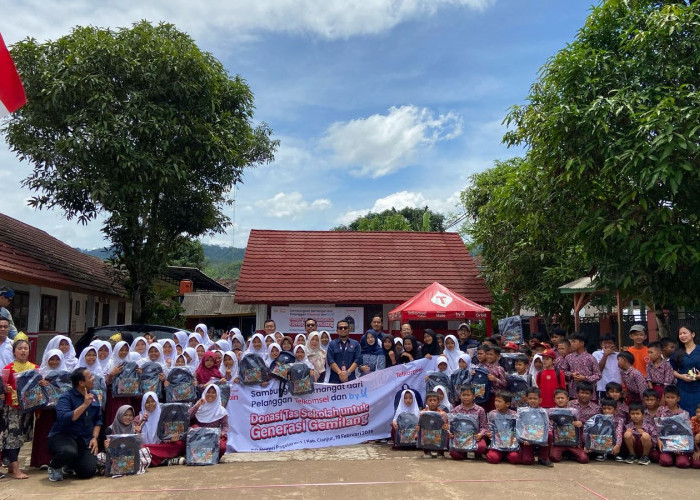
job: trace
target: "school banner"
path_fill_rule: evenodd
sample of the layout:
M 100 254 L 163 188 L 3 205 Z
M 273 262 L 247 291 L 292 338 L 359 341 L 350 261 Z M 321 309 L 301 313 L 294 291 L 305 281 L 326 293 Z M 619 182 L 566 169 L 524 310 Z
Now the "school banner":
M 405 385 L 420 394 L 424 394 L 426 372 L 434 369 L 434 360 L 422 359 L 413 362 L 384 369 L 342 384 L 314 384 L 314 393 L 303 396 L 294 396 L 286 392 L 279 398 L 279 384 L 275 382 L 264 388 L 259 386 L 233 386 L 228 404 L 229 420 L 228 450 L 240 452 L 278 451 L 357 444 L 370 440 L 389 438 L 390 426 L 395 411 L 393 402 Z
M 271 306 L 271 316 L 280 332 L 293 334 L 306 333 L 305 326 L 305 319 L 310 318 L 316 319 L 318 332 L 324 330 L 335 333 L 337 322 L 341 320 L 349 321 L 350 333 L 357 333 L 362 334 L 364 330 L 364 307 L 337 307 L 325 305 L 301 304 L 294 304 L 287 306 Z

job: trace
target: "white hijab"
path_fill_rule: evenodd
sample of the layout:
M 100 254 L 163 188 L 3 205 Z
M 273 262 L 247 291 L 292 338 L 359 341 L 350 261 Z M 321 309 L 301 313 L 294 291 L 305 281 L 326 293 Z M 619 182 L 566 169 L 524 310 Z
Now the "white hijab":
M 530 365 L 529 370 L 530 377 L 532 386 L 534 387 L 538 387 L 536 380 L 537 380 L 537 373 L 539 373 L 535 367 L 535 360 L 539 359 L 542 363 L 543 362 L 542 357 L 542 355 L 538 353 L 539 354 L 535 354 Z
M 157 342 L 164 348 L 166 344 L 171 346 L 172 350 L 170 356 L 166 356 L 163 348 L 163 358 L 167 364 L 169 360 L 171 365 L 177 355 L 176 343 L 171 339 L 164 339 Z
M 441 405 L 446 408 L 447 413 L 448 412 L 452 410 L 452 405 L 449 400 L 449 392 L 441 385 L 439 385 L 435 387 L 435 391 L 437 394 L 438 390 L 442 391 L 444 397 L 439 401 L 438 405 Z M 439 394 L 438 397 L 439 399 Z
M 231 342 L 225 339 L 221 339 L 215 342 L 215 344 L 224 352 L 233 350 L 232 349 Z
M 72 371 L 76 368 L 78 363 L 78 359 L 76 356 L 76 352 L 71 340 L 67 337 L 62 335 L 56 335 L 47 343 L 46 350 L 59 349 L 59 345 L 62 340 L 67 340 L 69 347 L 69 352 L 64 354 L 64 360 L 67 370 L 68 371 Z
M 93 346 L 87 346 L 81 353 L 77 367 L 80 368 L 87 368 L 93 375 L 97 376 L 104 377 L 104 373 L 100 365 L 99 360 L 96 359 L 94 363 L 90 367 L 87 363 L 85 358 L 87 354 L 91 351 L 93 351 L 97 359 L 97 349 Z
M 203 343 L 203 339 L 201 335 L 198 333 L 192 333 L 188 335 L 188 340 L 185 346 L 183 346 L 183 350 L 185 347 L 189 347 L 189 342 L 192 338 L 196 339 L 198 345 Z
M 110 364 L 112 353 L 112 347 L 110 342 L 104 341 L 100 341 L 100 344 L 96 348 L 98 352 L 98 362 L 102 370 L 105 375 L 110 372 Z M 108 356 L 103 360 L 99 360 L 99 351 L 102 347 L 106 347 L 108 350 Z
M 324 330 L 323 330 L 319 332 L 319 338 L 320 348 L 325 351 L 327 351 L 328 345 L 329 345 L 331 340 L 331 336 L 329 332 Z M 328 338 L 328 342 L 329 343 L 324 346 L 322 342 L 321 341 L 321 337 L 324 332 L 327 336 Z
M 448 369 L 447 371 L 449 375 L 459 368 L 458 363 L 459 358 L 463 353 L 459 348 L 459 343 L 457 339 L 454 335 L 447 335 L 445 338 L 445 347 L 442 354 L 447 360 L 448 364 Z M 454 346 L 451 350 L 446 347 L 446 342 L 449 338 L 454 342 Z
M 267 347 L 265 343 L 263 335 L 258 332 L 251 337 L 249 345 L 244 354 L 245 355 L 251 354 L 255 354 L 261 357 L 265 360 L 267 360 Z M 257 338 L 261 341 L 262 345 L 261 349 L 255 349 L 253 345 L 253 340 Z
M 239 349 L 245 351 L 246 346 L 245 345 L 245 340 L 242 334 L 238 331 L 232 336 L 232 340 L 235 339 L 239 341 Z M 233 343 L 233 341 L 231 341 L 232 350 L 234 348 Z M 236 329 L 234 328 L 234 330 L 238 330 Z
M 142 359 L 144 358 L 148 358 L 148 352 L 149 344 L 145 337 L 137 337 L 132 342 L 130 347 L 130 351 L 139 355 Z M 138 353 L 135 349 L 135 347 L 140 340 L 144 342 L 146 346 L 146 348 L 143 354 Z
M 311 370 L 315 370 L 314 366 L 308 359 L 305 346 L 301 345 L 298 345 L 292 349 L 295 357 L 295 362 L 305 364 Z M 296 359 L 296 354 L 298 350 L 302 350 L 304 354 L 304 358 L 300 361 Z
M 182 348 L 183 349 L 187 347 L 189 335 L 188 332 L 186 332 L 182 330 L 178 331 L 173 334 L 174 340 L 176 344 L 181 346 Z
M 126 345 L 128 347 L 129 344 L 125 341 L 118 341 L 112 350 L 112 353 L 110 357 L 109 370 L 110 371 L 124 363 L 129 361 L 130 354 L 128 351 L 124 358 L 119 358 L 119 353 L 122 347 Z
M 144 361 L 144 365 L 147 362 L 154 362 L 160 365 L 166 371 L 167 367 L 163 353 L 162 345 L 157 342 L 153 342 L 155 343 L 150 344 L 147 349 L 147 354 Z M 148 353 L 154 347 L 158 352 L 159 356 L 155 361 L 151 361 L 150 357 Z
M 462 353 L 459 357 L 459 359 L 464 361 L 468 364 L 466 369 L 471 373 L 471 365 L 472 365 L 471 361 L 471 357 L 466 353 Z M 458 365 L 458 370 L 459 368 L 459 363 Z
M 394 415 L 393 421 L 396 421 L 399 415 L 406 412 L 419 416 L 420 411 L 414 391 L 406 389 L 402 391 L 398 407 Z M 404 397 L 407 392 L 411 393 L 413 397 L 412 405 L 407 406 L 404 401 Z
M 190 370 L 194 374 L 196 370 L 199 365 L 199 359 L 196 352 L 196 348 L 188 347 L 184 349 L 183 354 L 186 353 L 191 359 L 186 365 Z
M 43 355 L 41 364 L 39 370 L 42 376 L 45 376 L 48 372 L 52 371 L 48 364 L 49 359 L 54 356 L 58 357 L 60 361 L 59 367 L 55 369 L 58 370 L 67 371 L 67 368 L 65 364 L 64 357 L 63 353 L 58 349 L 51 349 L 45 351 Z
M 319 374 L 325 370 L 326 360 L 326 352 L 321 347 L 320 336 L 318 332 L 311 332 L 308 337 L 306 344 L 306 352 L 307 358 L 313 365 L 315 371 Z M 311 346 L 311 341 L 315 336 L 318 340 L 319 347 L 315 349 Z
M 208 328 L 205 324 L 201 323 L 197 324 L 194 330 L 196 333 L 198 329 L 202 329 L 202 333 L 199 334 L 201 338 L 201 343 L 206 347 L 208 347 L 211 343 L 211 341 L 208 335 Z
M 180 354 L 176 355 L 175 359 L 171 368 L 171 369 L 178 368 L 185 369 L 191 372 L 191 368 L 188 366 L 187 359 L 184 354 Z M 184 365 L 180 366 L 176 365 L 178 358 L 182 358 L 184 362 Z
M 226 410 L 222 405 L 220 391 L 220 389 L 217 384 L 208 384 L 204 389 L 202 395 L 202 399 L 205 399 L 206 394 L 210 388 L 214 387 L 216 394 L 216 399 L 212 402 L 206 402 L 198 408 L 194 416 L 202 424 L 215 422 L 228 414 Z
M 229 350 L 224 353 L 221 364 L 220 365 L 219 370 L 222 376 L 226 377 L 226 372 L 225 359 L 228 355 L 234 362 L 231 368 L 231 373 L 229 383 L 231 383 L 237 378 L 239 378 L 238 360 L 234 352 Z
M 140 421 L 142 424 L 141 432 L 142 444 L 158 444 L 157 430 L 161 412 L 161 408 L 157 395 L 153 392 L 147 392 L 142 399 L 141 406 Z M 145 406 L 149 396 L 156 402 L 156 408 L 153 412 L 149 414 L 148 413 Z M 145 415 L 148 414 L 148 417 L 145 423 L 143 423 L 143 415 Z
M 299 334 L 295 336 L 295 338 L 293 344 L 296 345 L 300 339 L 303 339 L 303 344 L 298 344 L 301 345 L 306 345 L 307 339 L 306 335 L 304 334 Z

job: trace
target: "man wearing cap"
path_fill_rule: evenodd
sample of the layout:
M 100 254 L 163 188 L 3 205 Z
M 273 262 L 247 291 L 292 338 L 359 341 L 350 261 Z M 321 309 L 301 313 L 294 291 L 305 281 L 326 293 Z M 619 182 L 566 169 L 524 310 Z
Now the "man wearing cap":
M 4 286 L 0 288 L 0 316 L 8 319 L 10 325 L 10 329 L 8 337 L 13 340 L 18 331 L 15 325 L 10 312 L 6 309 L 10 304 L 11 300 L 15 294 L 14 290 L 8 287 Z
M 459 341 L 459 349 L 466 353 L 468 348 L 476 348 L 480 345 L 478 341 L 470 338 L 471 336 L 471 330 L 469 324 L 465 323 L 461 323 L 458 327 L 457 333 Z

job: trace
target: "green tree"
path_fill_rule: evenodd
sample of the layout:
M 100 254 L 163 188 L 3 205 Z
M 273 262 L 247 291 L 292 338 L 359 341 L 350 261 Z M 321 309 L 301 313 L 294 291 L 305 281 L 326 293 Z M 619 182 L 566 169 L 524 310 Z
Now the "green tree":
M 106 217 L 102 230 L 111 243 L 116 265 L 134 302 L 134 321 L 142 321 L 153 278 L 159 274 L 182 242 L 206 234 L 222 233 L 230 222 L 223 212 L 230 186 L 240 181 L 245 168 L 270 162 L 277 146 L 267 125 L 253 126 L 253 94 L 241 76 L 230 76 L 218 60 L 198 48 L 191 38 L 169 24 L 152 25 L 146 21 L 115 30 L 80 27 L 58 40 L 41 43 L 29 38 L 14 45 L 11 51 L 27 92 L 28 102 L 4 127 L 10 147 L 22 159 L 33 163 L 33 171 L 22 184 L 38 193 L 29 202 L 34 208 L 60 207 L 67 218 L 87 223 L 101 213 Z
M 551 217 L 559 215 L 548 202 L 549 194 L 540 188 L 539 171 L 525 158 L 515 158 L 505 161 L 496 161 L 493 168 L 473 175 L 470 186 L 461 193 L 461 201 L 468 217 L 461 230 L 469 241 L 469 246 L 478 248 L 483 259 L 484 276 L 500 308 L 499 315 L 519 314 L 522 306 L 530 307 L 549 320 L 555 314 L 561 315 L 564 325 L 569 321 L 572 304 L 571 297 L 560 294 L 558 287 L 584 273 L 584 263 L 578 254 L 576 245 L 562 234 L 561 229 L 566 223 L 566 219 L 556 220 Z M 505 301 L 510 301 L 509 311 L 502 310 Z
M 445 232 L 444 226 L 445 216 L 441 214 L 433 212 L 427 206 L 422 209 L 406 207 L 398 211 L 394 208 L 383 211 L 379 213 L 371 212 L 364 216 L 360 216 L 349 224 L 335 227 L 334 230 L 341 231 L 429 231 Z
M 527 105 L 513 107 L 506 121 L 514 128 L 505 138 L 508 143 L 529 146 L 529 159 L 541 169 L 542 189 L 548 189 L 560 210 L 572 213 L 579 223 L 564 228 L 580 245 L 590 268 L 598 272 L 601 284 L 622 291 L 623 296 L 639 297 L 661 317 L 663 308 L 698 302 L 697 282 L 700 277 L 700 110 L 700 59 L 700 4 L 688 1 L 608 0 L 594 9 L 576 39 L 547 62 L 531 89 Z
M 187 267 L 192 267 L 203 270 L 207 264 L 203 244 L 197 240 L 184 240 L 175 248 L 168 265 Z

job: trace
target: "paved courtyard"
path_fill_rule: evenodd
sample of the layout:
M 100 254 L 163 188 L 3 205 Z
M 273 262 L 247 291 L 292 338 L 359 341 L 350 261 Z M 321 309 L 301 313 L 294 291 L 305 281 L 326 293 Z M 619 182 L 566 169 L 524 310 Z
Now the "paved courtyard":
M 647 467 L 609 462 L 580 465 L 567 461 L 549 469 L 536 465 L 530 466 L 490 465 L 483 461 L 456 462 L 450 459 L 425 459 L 420 451 L 393 451 L 385 444 L 365 444 L 354 446 L 272 453 L 227 454 L 222 464 L 211 467 L 176 466 L 152 468 L 145 475 L 119 478 L 95 478 L 86 482 L 67 478 L 60 483 L 50 483 L 46 471 L 26 469 L 31 479 L 18 481 L 7 478 L 0 481 L 0 499 L 29 498 L 71 499 L 114 498 L 123 494 L 129 498 L 168 499 L 188 499 L 203 495 L 233 498 L 283 499 L 298 498 L 310 499 L 355 498 L 368 499 L 461 498 L 467 495 L 483 500 L 519 497 L 529 499 L 564 498 L 568 500 L 587 499 L 616 499 L 697 498 L 700 470 L 665 469 L 653 464 Z

